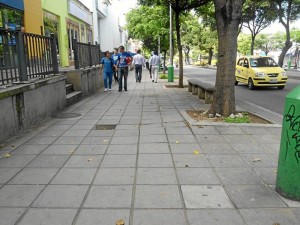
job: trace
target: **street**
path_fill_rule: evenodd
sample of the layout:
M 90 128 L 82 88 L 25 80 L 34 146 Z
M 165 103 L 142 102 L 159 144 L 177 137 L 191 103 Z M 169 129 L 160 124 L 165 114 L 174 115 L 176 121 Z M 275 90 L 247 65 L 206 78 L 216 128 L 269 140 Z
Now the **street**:
M 287 76 L 294 76 L 288 78 L 288 82 L 286 86 L 282 91 L 276 88 L 258 88 L 254 90 L 249 90 L 247 86 L 248 85 L 240 84 L 235 88 L 236 99 L 248 102 L 266 109 L 271 111 L 282 115 L 284 107 L 286 94 L 298 85 L 300 85 L 300 72 L 296 71 L 287 71 Z M 201 68 L 192 66 L 184 66 L 184 76 L 191 78 L 199 78 L 204 81 L 214 84 L 215 80 L 216 70 L 212 69 Z M 299 75 L 299 79 L 292 78 Z

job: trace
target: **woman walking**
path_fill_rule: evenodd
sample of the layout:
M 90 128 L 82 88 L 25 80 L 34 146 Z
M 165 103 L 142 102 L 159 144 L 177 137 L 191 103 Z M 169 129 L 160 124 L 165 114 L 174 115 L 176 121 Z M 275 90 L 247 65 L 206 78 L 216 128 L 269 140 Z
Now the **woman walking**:
M 104 81 L 105 93 L 107 90 L 111 91 L 112 80 L 113 70 L 114 65 L 109 51 L 106 51 L 104 54 L 105 57 L 102 58 L 101 62 L 103 70 L 103 77 Z M 108 80 L 108 85 L 107 83 Z

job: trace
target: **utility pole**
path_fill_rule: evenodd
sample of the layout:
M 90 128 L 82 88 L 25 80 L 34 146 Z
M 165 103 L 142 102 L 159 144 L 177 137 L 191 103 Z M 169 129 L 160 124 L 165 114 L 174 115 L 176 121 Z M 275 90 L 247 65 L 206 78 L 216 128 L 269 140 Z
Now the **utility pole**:
M 160 50 L 161 52 L 160 47 L 160 36 L 158 36 L 158 51 L 159 61 L 159 65 L 158 70 L 160 73 Z
M 170 3 L 170 10 L 169 8 L 170 18 L 170 45 L 169 43 L 170 47 L 170 64 L 168 68 L 168 82 L 173 82 L 174 78 L 174 74 L 173 59 L 173 44 L 172 39 L 173 35 L 173 31 L 172 24 L 173 26 L 172 19 L 172 8 Z

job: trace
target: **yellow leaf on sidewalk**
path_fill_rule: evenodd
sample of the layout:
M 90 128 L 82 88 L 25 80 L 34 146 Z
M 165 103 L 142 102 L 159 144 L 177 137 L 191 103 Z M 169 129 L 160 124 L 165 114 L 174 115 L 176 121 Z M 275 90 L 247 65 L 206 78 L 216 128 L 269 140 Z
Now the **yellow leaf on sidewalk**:
M 10 158 L 12 155 L 8 153 L 6 153 L 5 155 L 4 153 L 4 158 Z
M 94 158 L 89 158 L 88 160 L 89 162 L 94 160 L 92 159 Z
M 199 151 L 198 150 L 194 150 L 193 154 L 198 155 L 199 155 Z
M 174 143 L 178 144 L 181 142 L 177 141 Z
M 116 221 L 116 225 L 125 225 L 125 221 L 122 219 Z

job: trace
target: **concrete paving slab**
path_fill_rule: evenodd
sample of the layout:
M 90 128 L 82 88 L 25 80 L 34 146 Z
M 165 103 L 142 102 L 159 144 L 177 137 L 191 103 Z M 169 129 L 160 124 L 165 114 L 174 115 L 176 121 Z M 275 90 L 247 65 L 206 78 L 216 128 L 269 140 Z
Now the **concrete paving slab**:
M 134 168 L 136 165 L 136 155 L 106 155 L 103 160 L 101 166 L 101 167 L 114 168 Z
M 169 167 L 173 167 L 173 164 L 172 159 L 170 154 L 140 154 L 138 158 L 138 166 L 139 168 L 144 167 L 157 167 L 162 168 Z
M 181 203 L 179 190 L 177 185 L 137 185 L 136 188 L 135 200 L 134 207 L 137 209 L 181 209 L 182 207 L 182 203 Z
M 133 225 L 153 225 L 164 224 L 181 225 L 185 225 L 187 224 L 185 220 L 184 212 L 181 210 L 173 209 L 175 210 L 159 209 L 160 210 L 154 209 L 150 209 L 145 210 L 140 209 L 136 210 L 135 209 L 133 220 Z
M 0 159 L 0 168 L 10 168 L 17 167 L 21 168 L 26 166 L 28 164 L 34 159 L 36 158 L 36 155 L 13 155 L 13 153 L 12 152 L 12 156 L 8 158 L 4 158 Z
M 88 189 L 88 185 L 48 185 L 39 196 L 35 201 L 32 206 L 35 207 L 39 207 L 56 208 L 60 207 L 65 208 L 78 208 L 81 204 L 86 193 Z
M 10 184 L 34 184 L 38 185 L 43 184 L 48 184 L 50 181 L 58 171 L 58 168 L 24 168 L 21 172 L 16 175 L 9 183 Z
M 208 134 L 203 135 L 195 135 L 196 139 L 198 140 L 200 144 L 204 144 L 217 143 L 229 143 L 231 142 L 227 142 L 225 138 L 223 137 L 225 136 L 218 135 L 218 136 L 210 134 Z
M 135 176 L 135 168 L 101 168 L 96 175 L 95 179 L 93 183 L 95 185 L 133 185 Z
M 53 143 L 53 144 L 70 145 L 77 145 L 81 143 L 85 137 L 83 136 L 63 136 L 59 138 L 54 142 Z
M 179 183 L 183 185 L 185 184 L 189 185 L 198 184 L 204 184 L 211 185 L 220 184 L 220 182 L 216 174 L 212 168 L 178 168 L 177 170 L 179 181 Z
M 96 155 L 100 154 L 101 155 L 105 154 L 106 151 L 108 147 L 108 145 L 85 145 L 81 144 L 83 145 L 79 145 L 73 154 L 78 155 Z
M 232 126 L 217 126 L 216 128 L 219 132 L 221 135 L 225 135 L 227 134 L 232 135 L 236 134 L 240 135 L 241 134 L 245 134 L 244 130 L 240 127 Z
M 60 225 L 62 224 L 67 225 L 71 225 L 73 221 L 77 211 L 77 209 L 39 209 L 35 208 L 33 209 L 29 209 L 28 211 L 18 224 L 23 225 L 42 225 L 40 224 L 47 225 Z
M 274 208 L 281 207 L 286 207 L 285 205 L 274 192 L 264 185 L 226 185 L 225 188 L 227 192 L 238 208 L 256 208 L 265 207 L 263 208 L 270 207 Z
M 267 153 L 266 149 L 260 144 L 258 143 L 250 143 L 246 144 L 234 143 L 230 143 L 230 144 L 234 149 L 235 150 L 239 153 L 250 153 L 248 154 L 257 153 Z
M 186 168 L 186 167 L 190 168 L 195 167 L 211 167 L 211 165 L 205 156 L 200 154 L 201 155 L 195 155 L 192 153 L 188 155 L 186 154 L 180 154 L 173 155 L 175 165 L 177 168 L 182 167 Z
M 67 130 L 89 130 L 93 129 L 95 125 L 92 124 L 88 125 L 84 125 L 76 124 L 74 125 Z
M 201 148 L 199 144 L 197 143 L 181 143 L 177 144 L 170 144 L 171 152 L 174 154 L 191 154 L 195 151 L 198 151 L 200 154 L 203 153 Z
M 122 137 L 133 136 L 138 136 L 139 134 L 139 130 L 135 129 L 136 130 L 116 130 L 114 133 L 114 137 L 118 136 Z
M 59 123 L 53 125 L 47 128 L 47 130 L 58 130 L 65 131 L 69 129 L 76 121 L 68 121 L 68 124 L 65 120 L 64 124 L 62 121 L 59 121 Z
M 244 144 L 259 143 L 256 141 L 258 140 L 252 137 L 254 136 L 244 135 L 233 135 L 229 134 L 227 135 L 223 135 L 224 139 L 229 143 L 235 143 Z
M 220 178 L 222 182 L 224 185 L 235 184 L 260 184 L 264 183 L 262 181 L 254 171 L 249 168 L 238 168 L 240 169 L 232 168 L 215 168 L 215 170 L 217 174 Z
M 59 172 L 51 182 L 51 184 L 73 184 L 73 185 L 77 184 L 81 185 L 80 184 L 84 185 L 85 184 L 91 184 L 94 177 L 96 173 L 96 168 L 62 168 Z
M 132 190 L 133 187 L 129 185 L 123 185 L 119 186 L 93 186 L 90 191 L 84 204 L 84 208 L 130 208 L 131 206 Z M 117 217 L 116 220 L 118 219 Z
M 234 207 L 222 186 L 212 185 L 181 185 L 181 187 L 184 199 L 185 204 L 187 209 L 191 209 L 212 208 L 216 209 L 227 208 L 234 208 Z
M 44 185 L 4 185 L 0 190 L 0 206 L 3 207 L 28 207 L 44 188 Z
M 90 131 L 91 130 L 67 130 L 63 135 L 63 136 L 78 137 L 76 136 L 80 137 L 82 136 L 84 137 L 88 135 Z
M 277 167 L 278 163 L 278 160 L 273 156 L 269 154 L 260 154 L 256 153 L 254 154 L 240 154 L 241 157 L 247 162 L 249 166 L 256 168 L 259 167 L 268 168 L 272 168 Z
M 130 209 L 82 209 L 80 213 L 76 222 L 76 225 L 100 225 L 98 224 L 105 225 L 114 225 L 117 220 L 122 219 L 124 220 L 126 225 L 129 224 Z
M 62 135 L 65 131 L 66 130 L 47 130 L 49 129 L 42 131 L 37 134 L 37 136 L 46 136 L 57 137 Z
M 225 155 L 208 155 L 207 157 L 209 161 L 212 165 L 213 167 L 217 167 L 237 168 L 243 168 L 248 167 L 247 163 L 238 155 L 234 154 L 227 154 Z
M 255 140 L 260 143 L 268 144 L 272 144 L 277 143 L 275 144 L 280 144 L 280 138 L 278 138 L 278 135 L 274 135 L 260 134 L 255 134 L 257 135 L 252 135 Z
M 89 134 L 88 135 L 88 136 L 93 137 L 110 137 L 114 134 L 114 130 L 91 130 Z
M 0 225 L 12 225 L 16 224 L 16 222 L 25 211 L 27 209 L 23 208 L 0 208 L 0 216 L 1 220 L 0 221 Z
M 53 154 L 57 155 L 62 154 L 68 155 L 73 154 L 78 146 L 79 145 L 61 145 L 51 144 L 53 145 L 49 145 L 49 147 L 44 150 L 41 154 L 46 154 L 44 155 L 50 154 L 54 155 Z
M 255 135 L 260 134 L 271 134 L 273 133 L 269 132 L 268 128 L 262 127 L 249 127 L 245 126 L 240 128 L 243 129 L 246 134 L 251 134 Z
M 258 208 L 254 209 L 241 209 L 240 211 L 242 215 L 245 219 L 248 224 L 255 225 L 277 224 L 297 225 L 300 221 L 297 219 L 292 210 L 293 209 L 269 209 Z
M 197 143 L 197 141 L 194 136 L 195 135 L 176 135 L 170 134 L 172 135 L 168 135 L 168 139 L 170 143 Z
M 243 219 L 239 213 L 236 209 L 212 209 L 206 210 L 203 209 L 199 210 L 188 210 L 187 212 L 190 223 L 190 225 L 221 225 L 219 224 L 226 225 L 235 225 L 233 224 L 240 225 L 246 225 L 246 224 Z
M 117 144 L 121 145 L 120 144 L 124 145 L 131 144 L 137 144 L 138 142 L 138 136 L 129 136 L 125 137 L 113 137 L 111 141 L 111 144 L 114 144 L 119 145 Z
M 253 168 L 253 169 L 264 182 L 266 184 L 271 185 L 275 185 L 276 181 L 277 171 L 277 167 L 275 168 Z
M 0 184 L 4 184 L 5 183 L 15 176 L 21 169 L 22 168 L 0 168 Z
M 44 145 L 53 143 L 57 138 L 58 137 L 44 136 L 36 136 L 32 138 L 26 142 L 26 144 L 39 145 Z
M 84 138 L 84 139 L 81 143 L 81 144 L 88 145 L 107 145 L 110 141 L 113 138 L 111 137 L 105 137 L 102 136 L 98 137 L 88 137 Z
M 140 136 L 140 143 L 166 143 L 168 142 L 167 137 L 166 135 L 162 134 L 160 135 L 154 135 Z
M 138 148 L 136 144 L 130 144 L 128 145 L 109 145 L 108 149 L 106 154 L 111 155 L 123 155 L 121 154 L 128 155 L 136 155 L 137 153 L 137 148 Z
M 13 151 L 13 153 L 14 155 L 19 154 L 32 154 L 32 155 L 41 153 L 44 150 L 49 146 L 47 145 L 24 145 L 26 144 L 19 146 L 18 148 Z
M 70 155 L 40 155 L 36 157 L 27 167 L 45 168 L 47 167 L 50 168 L 62 167 L 64 163 L 65 163 L 69 156 Z
M 161 124 L 157 124 L 157 127 L 152 126 L 148 125 L 149 126 L 143 125 L 141 126 L 140 130 L 140 134 L 141 136 L 156 135 L 165 135 L 165 129 L 161 127 Z
M 170 152 L 169 148 L 168 143 L 141 143 L 139 146 L 139 154 L 169 154 Z
M 169 135 L 192 135 L 192 133 L 190 129 L 186 128 L 185 129 L 183 128 L 166 128 L 166 133 Z
M 177 184 L 177 181 L 175 172 L 173 168 L 138 168 L 137 173 L 137 178 L 136 183 L 139 184 Z
M 77 125 L 95 125 L 96 124 L 98 120 L 84 120 L 83 119 L 79 120 L 76 124 Z
M 71 168 L 69 167 L 78 168 L 98 168 L 103 157 L 102 155 L 72 155 L 69 159 L 64 166 L 66 168 Z
M 202 150 L 205 154 L 209 155 L 226 154 L 233 154 L 237 152 L 227 143 L 203 143 L 205 144 L 200 144 Z

